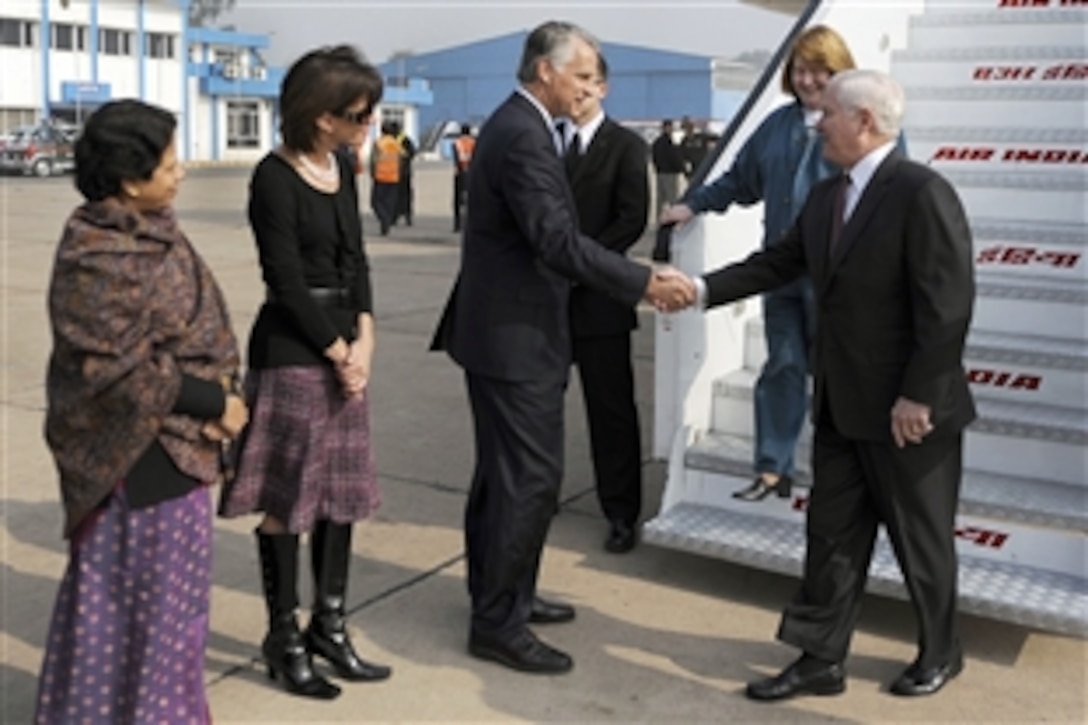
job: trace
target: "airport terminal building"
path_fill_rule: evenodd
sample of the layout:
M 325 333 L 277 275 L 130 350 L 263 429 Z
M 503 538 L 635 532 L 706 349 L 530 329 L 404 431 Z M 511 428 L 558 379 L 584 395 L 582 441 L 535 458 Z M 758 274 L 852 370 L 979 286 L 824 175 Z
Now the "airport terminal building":
M 269 36 L 190 26 L 188 22 L 189 0 L 28 0 L 0 5 L 0 134 L 47 119 L 76 123 L 101 104 L 113 99 L 136 98 L 164 107 L 177 115 L 179 156 L 188 161 L 254 161 L 277 143 L 277 97 L 284 70 L 265 63 L 262 53 L 269 45 Z M 391 86 L 386 93 L 385 112 L 415 128 L 415 110 L 430 103 L 430 93 L 424 82 L 414 81 Z

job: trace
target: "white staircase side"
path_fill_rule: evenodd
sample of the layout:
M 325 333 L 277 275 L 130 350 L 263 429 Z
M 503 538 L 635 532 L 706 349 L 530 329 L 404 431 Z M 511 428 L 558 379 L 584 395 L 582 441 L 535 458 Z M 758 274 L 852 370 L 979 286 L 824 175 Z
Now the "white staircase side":
M 1055 6 L 1040 8 L 994 9 L 992 2 L 990 8 L 974 12 L 963 12 L 963 4 L 945 2 L 943 7 L 952 9 L 941 11 L 941 5 L 931 6 L 932 11 L 911 18 L 909 22 L 909 45 L 913 52 L 954 47 L 998 47 L 1050 45 L 1065 47 L 1083 44 L 1085 39 L 1084 25 L 1088 20 L 1088 14 L 1084 9 Z
M 1083 407 L 1075 408 L 992 400 L 976 395 L 977 418 L 967 430 L 963 468 L 1088 487 L 1088 413 Z M 740 369 L 715 380 L 711 430 L 717 433 L 748 438 L 755 437 L 752 404 L 756 371 Z M 806 419 L 800 439 L 806 445 L 811 445 L 812 428 Z
M 961 514 L 1004 522 L 1056 529 L 1081 534 L 1088 533 L 1088 487 L 1009 476 L 1002 473 L 969 470 L 964 471 L 959 509 Z M 754 440 L 749 437 L 710 433 L 688 446 L 684 454 L 684 463 L 689 470 L 700 472 L 719 495 L 699 501 L 708 505 L 727 506 L 725 496 L 749 484 L 753 476 Z M 797 504 L 797 497 L 805 498 L 812 481 L 810 443 L 806 439 L 797 446 L 795 462 L 793 506 Z
M 1083 636 L 1088 635 L 1088 588 L 1083 577 L 1063 574 L 1028 565 L 1010 564 L 963 551 L 961 538 L 958 591 L 960 611 L 1054 631 Z M 797 577 L 801 571 L 805 546 L 804 526 L 800 516 L 791 521 L 690 503 L 679 503 L 643 526 L 643 538 L 651 543 L 723 559 Z M 884 536 L 878 538 L 870 568 L 867 590 L 874 593 L 905 598 L 900 569 Z M 991 532 L 984 532 L 982 539 L 988 543 L 994 541 Z M 1085 563 L 1081 549 L 1081 567 Z

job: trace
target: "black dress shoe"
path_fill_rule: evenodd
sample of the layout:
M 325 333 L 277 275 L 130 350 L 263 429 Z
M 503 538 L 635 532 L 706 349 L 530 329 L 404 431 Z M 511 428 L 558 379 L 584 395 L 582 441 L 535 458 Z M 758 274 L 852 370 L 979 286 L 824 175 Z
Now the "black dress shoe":
M 845 691 L 845 676 L 842 666 L 837 663 L 830 663 L 811 669 L 801 667 L 802 658 L 793 663 L 775 677 L 748 684 L 745 694 L 748 698 L 759 701 L 775 701 L 787 699 L 801 694 L 822 695 L 837 695 Z
M 526 629 L 508 640 L 497 640 L 470 634 L 469 651 L 471 655 L 480 659 L 493 661 L 519 671 L 540 674 L 559 674 L 569 672 L 573 667 L 573 661 L 569 655 L 542 642 L 530 630 Z
M 539 597 L 534 597 L 529 619 L 529 623 L 544 624 L 552 624 L 572 621 L 575 617 L 575 609 L 570 605 L 564 603 L 550 602 Z
M 610 529 L 609 534 L 605 542 L 604 547 L 608 552 L 615 553 L 625 553 L 631 551 L 635 546 L 637 542 L 637 534 L 634 527 L 622 521 L 615 520 L 610 523 Z
M 961 673 L 963 666 L 962 655 L 958 655 L 950 661 L 942 665 L 924 668 L 919 666 L 917 662 L 911 664 L 891 685 L 889 689 L 892 694 L 903 696 L 917 696 L 934 694 L 952 679 Z
M 776 484 L 768 484 L 761 475 L 757 475 L 751 485 L 732 494 L 733 498 L 745 501 L 760 501 L 773 493 L 782 498 L 789 498 L 792 488 L 792 479 L 786 475 L 780 476 Z

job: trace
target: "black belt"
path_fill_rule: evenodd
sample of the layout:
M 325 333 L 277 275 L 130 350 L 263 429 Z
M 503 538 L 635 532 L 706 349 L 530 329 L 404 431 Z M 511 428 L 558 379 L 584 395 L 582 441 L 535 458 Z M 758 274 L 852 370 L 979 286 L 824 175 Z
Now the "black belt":
M 349 288 L 337 287 L 308 287 L 308 291 L 311 297 L 319 304 L 326 307 L 351 308 L 351 294 Z M 271 303 L 276 303 L 280 301 L 279 299 L 270 288 L 266 288 L 266 300 Z

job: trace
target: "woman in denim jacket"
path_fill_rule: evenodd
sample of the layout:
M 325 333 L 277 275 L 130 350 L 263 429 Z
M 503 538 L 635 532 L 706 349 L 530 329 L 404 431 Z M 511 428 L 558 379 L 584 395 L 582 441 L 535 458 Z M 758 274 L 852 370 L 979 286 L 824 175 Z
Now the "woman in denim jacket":
M 835 73 L 856 67 L 852 56 L 842 37 L 829 27 L 817 25 L 806 30 L 795 40 L 781 76 L 782 89 L 795 99 L 772 112 L 741 148 L 731 168 L 712 182 L 689 191 L 682 202 L 667 208 L 660 221 L 683 223 L 706 211 L 724 212 L 734 203 L 747 206 L 764 201 L 765 248 L 783 237 L 799 213 L 812 186 L 840 171 L 823 158 L 820 139 L 815 130 L 824 87 Z M 764 327 L 768 354 L 755 388 L 756 443 L 754 464 L 756 475 L 751 485 L 733 494 L 738 499 L 757 501 L 774 492 L 786 498 L 791 492 L 795 450 L 806 412 L 806 378 L 809 368 L 809 350 L 815 327 L 811 284 L 806 278 L 763 295 Z

